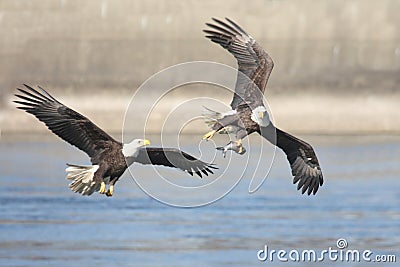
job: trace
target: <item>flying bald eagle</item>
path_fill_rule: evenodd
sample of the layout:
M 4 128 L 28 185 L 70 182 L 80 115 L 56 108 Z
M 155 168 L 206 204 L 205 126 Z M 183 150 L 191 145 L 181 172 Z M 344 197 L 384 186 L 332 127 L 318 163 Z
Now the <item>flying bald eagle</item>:
M 186 153 L 174 148 L 150 147 L 144 147 L 151 144 L 148 140 L 136 139 L 129 143 L 123 144 L 115 140 L 101 129 L 84 116 L 64 105 L 39 86 L 40 92 L 25 84 L 26 89 L 17 89 L 23 94 L 15 94 L 21 100 L 13 102 L 22 105 L 17 107 L 33 115 L 47 126 L 49 130 L 70 144 L 87 153 L 91 160 L 92 166 L 83 166 L 68 164 L 66 169 L 67 175 L 66 179 L 73 181 L 68 185 L 72 191 L 85 195 L 90 195 L 98 190 L 100 194 L 113 195 L 114 185 L 130 164 L 135 162 L 143 164 L 160 165 L 169 167 L 178 168 L 192 175 L 195 173 L 201 178 L 202 174 L 206 175 L 213 173 L 212 169 L 217 169 L 214 164 L 205 163 Z M 109 190 L 106 189 L 106 184 L 109 184 Z
M 205 23 L 210 29 L 204 30 L 207 38 L 220 45 L 231 53 L 236 59 L 238 63 L 238 73 L 234 95 L 231 105 L 232 110 L 223 114 L 208 109 L 205 113 L 206 121 L 211 127 L 212 131 L 204 135 L 203 139 L 208 140 L 212 138 L 216 132 L 228 132 L 236 134 L 236 140 L 229 143 L 224 147 L 216 148 L 223 151 L 225 157 L 226 151 L 231 150 L 241 154 L 246 153 L 241 140 L 248 135 L 254 132 L 257 132 L 270 142 L 284 151 L 291 166 L 294 184 L 298 183 L 297 189 L 301 191 L 303 195 L 306 191 L 308 195 L 316 193 L 318 189 L 323 183 L 323 175 L 316 155 L 311 145 L 275 127 L 269 118 L 268 112 L 263 103 L 263 94 L 269 77 L 274 65 L 273 60 L 253 38 L 237 24 L 226 17 L 226 22 L 218 19 L 213 18 L 214 23 Z

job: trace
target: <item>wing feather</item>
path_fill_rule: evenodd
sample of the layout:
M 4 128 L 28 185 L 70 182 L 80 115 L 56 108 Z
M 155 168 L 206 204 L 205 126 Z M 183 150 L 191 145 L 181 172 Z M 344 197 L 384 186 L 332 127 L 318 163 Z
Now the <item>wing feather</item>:
M 271 124 L 266 127 L 260 127 L 261 135 L 273 144 L 282 149 L 285 153 L 291 167 L 293 178 L 293 184 L 298 183 L 297 187 L 298 191 L 300 188 L 303 195 L 306 191 L 309 196 L 312 192 L 315 195 L 319 187 L 323 185 L 323 176 L 321 168 L 314 150 L 311 145 L 302 140 L 295 137 L 277 128 L 276 128 Z
M 228 18 L 226 18 L 226 22 L 212 17 L 214 23 L 205 23 L 212 30 L 204 30 L 206 37 L 229 51 L 236 59 L 238 63 L 238 70 L 239 70 L 235 87 L 235 93 L 231 105 L 232 109 L 236 109 L 240 104 L 245 103 L 254 108 L 258 106 L 263 105 L 262 98 L 266 85 L 274 64 L 272 59 L 254 39 L 241 27 L 236 23 Z
M 49 130 L 70 144 L 75 146 L 87 153 L 91 158 L 99 151 L 104 148 L 105 143 L 110 142 L 117 142 L 110 136 L 84 116 L 62 104 L 41 87 L 39 85 L 40 92 L 24 83 L 25 89 L 17 89 L 21 94 L 15 94 L 15 96 L 24 101 L 15 100 L 14 102 L 20 105 L 17 108 L 25 111 L 35 116 L 36 118 L 45 123 Z
M 178 168 L 188 173 L 193 176 L 193 173 L 196 173 L 202 179 L 202 173 L 207 176 L 213 173 L 212 169 L 218 169 L 215 165 L 204 162 L 178 149 L 172 148 L 165 148 L 147 147 L 139 150 L 139 154 L 134 161 L 142 164 L 161 165 L 174 168 Z

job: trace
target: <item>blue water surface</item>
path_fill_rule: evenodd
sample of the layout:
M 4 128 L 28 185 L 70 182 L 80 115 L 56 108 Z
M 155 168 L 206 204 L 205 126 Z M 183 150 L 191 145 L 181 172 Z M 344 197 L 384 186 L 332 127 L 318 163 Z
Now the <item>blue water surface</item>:
M 245 176 L 231 192 L 217 202 L 198 208 L 175 208 L 156 201 L 141 190 L 127 172 L 117 184 L 115 194 L 111 199 L 97 193 L 87 198 L 76 194 L 68 189 L 64 171 L 66 162 L 82 164 L 90 163 L 85 154 L 55 138 L 31 141 L 15 140 L 0 140 L 0 266 L 229 266 L 262 266 L 273 265 L 268 261 L 262 262 L 257 259 L 257 252 L 266 245 L 271 249 L 297 250 L 312 249 L 319 251 L 331 247 L 336 248 L 336 240 L 343 237 L 348 243 L 348 249 L 370 250 L 375 254 L 394 254 L 400 262 L 400 138 L 391 136 L 368 137 L 352 136 L 339 137 L 325 136 L 304 136 L 308 141 L 314 144 L 324 172 L 325 183 L 316 196 L 302 196 L 292 183 L 289 168 L 284 155 L 278 151 L 268 179 L 255 194 L 248 194 L 249 178 Z M 234 155 L 235 164 L 229 166 L 232 178 L 244 168 L 241 156 Z M 364 266 L 366 262 L 333 262 L 328 260 L 310 264 Z M 310 266 L 307 262 L 280 262 L 275 259 L 274 265 Z M 181 147 L 192 154 L 197 154 L 197 147 L 188 142 Z M 136 166 L 136 175 L 146 176 L 148 169 L 144 166 Z M 220 167 L 216 174 L 223 171 L 224 160 L 220 154 L 215 161 Z M 179 173 L 185 182 L 195 178 Z M 170 175 L 174 175 L 175 170 L 165 170 Z M 194 181 L 200 183 L 212 177 Z

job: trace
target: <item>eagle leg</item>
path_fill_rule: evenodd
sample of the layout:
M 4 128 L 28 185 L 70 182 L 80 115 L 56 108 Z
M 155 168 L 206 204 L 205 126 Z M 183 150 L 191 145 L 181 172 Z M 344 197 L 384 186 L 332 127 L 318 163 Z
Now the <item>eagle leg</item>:
M 242 144 L 242 140 L 240 139 L 236 141 L 232 141 L 228 143 L 228 144 L 223 147 L 218 147 L 215 149 L 220 150 L 221 150 L 223 154 L 224 159 L 226 156 L 227 151 L 231 150 L 241 155 L 243 155 L 246 151 Z
M 110 183 L 109 188 L 106 193 L 106 196 L 109 197 L 113 196 L 114 190 L 114 186 L 119 177 L 115 177 L 117 178 L 111 179 Z
M 101 184 L 99 191 L 100 194 L 105 194 L 106 192 L 106 185 L 104 181 L 102 181 Z
M 237 122 L 239 118 L 237 115 L 227 115 L 221 119 L 217 120 L 213 126 L 212 127 L 213 130 L 209 132 L 203 136 L 203 140 L 210 140 L 216 133 L 221 131 L 225 129 L 224 127 L 235 125 Z
M 215 130 L 213 130 L 209 132 L 204 135 L 202 139 L 205 140 L 209 140 L 214 136 L 217 131 Z
M 110 185 L 109 188 L 106 193 L 105 193 L 107 197 L 109 197 L 113 196 L 114 189 L 114 185 Z
M 243 147 L 242 143 L 242 139 L 240 139 L 236 141 L 235 142 L 237 146 L 236 150 L 233 150 L 236 152 L 241 155 L 245 153 L 245 149 Z

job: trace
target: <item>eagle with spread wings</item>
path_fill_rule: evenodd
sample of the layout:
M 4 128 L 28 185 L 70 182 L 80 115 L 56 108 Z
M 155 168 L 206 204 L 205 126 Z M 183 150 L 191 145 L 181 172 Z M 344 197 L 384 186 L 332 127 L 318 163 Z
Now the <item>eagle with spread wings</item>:
M 15 95 L 20 99 L 13 102 L 19 104 L 18 109 L 21 109 L 33 115 L 47 126 L 48 129 L 65 141 L 85 152 L 90 158 L 92 165 L 87 166 L 68 164 L 66 169 L 67 175 L 67 179 L 72 181 L 69 185 L 70 190 L 83 195 L 90 195 L 97 191 L 101 194 L 108 196 L 112 196 L 114 191 L 114 185 L 125 171 L 129 165 L 135 162 L 148 165 L 161 165 L 182 170 L 193 176 L 194 173 L 199 176 L 212 174 L 217 167 L 213 164 L 206 163 L 176 148 L 152 147 L 146 147 L 150 145 L 150 141 L 143 139 L 135 139 L 129 143 L 124 144 L 116 140 L 109 135 L 84 116 L 63 104 L 41 87 L 37 90 L 25 84 L 25 89 L 17 89 L 20 93 Z M 109 186 L 108 191 L 106 187 L 107 183 Z
M 323 176 L 319 162 L 312 146 L 306 142 L 274 126 L 270 120 L 269 115 L 263 101 L 263 96 L 266 86 L 274 65 L 272 58 L 265 51 L 245 30 L 236 23 L 228 18 L 224 21 L 219 19 L 213 18 L 214 23 L 205 23 L 209 28 L 204 30 L 207 38 L 226 49 L 236 58 L 238 66 L 238 72 L 233 99 L 230 106 L 232 110 L 225 113 L 217 112 L 207 109 L 204 114 L 207 124 L 213 129 L 202 137 L 206 140 L 211 139 L 217 132 L 224 133 L 233 133 L 237 140 L 229 142 L 226 146 L 216 148 L 223 151 L 224 155 L 230 150 L 243 155 L 246 151 L 242 144 L 242 139 L 248 135 L 256 132 L 274 145 L 282 149 L 286 155 L 290 165 L 293 177 L 293 182 L 302 193 L 315 194 L 323 183 Z

